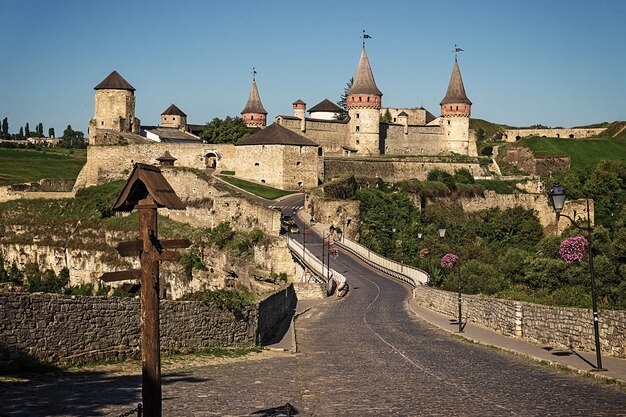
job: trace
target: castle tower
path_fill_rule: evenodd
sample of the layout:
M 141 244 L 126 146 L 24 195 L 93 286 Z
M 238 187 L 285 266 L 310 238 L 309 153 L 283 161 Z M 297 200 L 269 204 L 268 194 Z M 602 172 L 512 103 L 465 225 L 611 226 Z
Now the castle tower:
M 301 122 L 301 131 L 304 132 L 306 131 L 306 116 L 305 118 L 306 110 L 306 104 L 303 100 L 299 99 L 292 103 L 293 107 L 293 111 L 294 117 L 300 118 Z
M 456 57 L 447 91 L 445 96 L 440 103 L 441 107 L 441 121 L 447 143 L 447 149 L 452 152 L 464 155 L 477 156 L 476 144 L 474 138 L 470 138 L 469 123 L 472 102 L 468 98 L 466 93 Z
M 185 131 L 187 124 L 187 115 L 174 104 L 171 104 L 161 115 L 161 126 L 166 127 L 170 127 L 179 129 Z
M 139 133 L 140 127 L 140 120 L 135 118 L 135 98 L 134 94 L 135 88 L 126 81 L 118 72 L 114 70 L 100 83 L 95 88 L 95 113 L 89 124 L 90 140 L 90 144 L 93 144 L 97 129 L 104 129 L 113 130 L 119 132 L 126 132 Z
M 255 79 L 253 76 L 253 82 L 248 100 L 244 108 L 241 113 L 243 120 L 248 127 L 262 127 L 266 126 L 266 117 L 267 113 L 262 104 L 260 98 Z
M 353 80 L 353 83 L 347 97 L 347 102 L 348 114 L 350 118 L 349 125 L 349 145 L 357 149 L 359 153 L 375 155 L 380 154 L 379 139 L 379 127 L 382 92 L 377 88 L 364 45 L 363 47 L 357 70 Z

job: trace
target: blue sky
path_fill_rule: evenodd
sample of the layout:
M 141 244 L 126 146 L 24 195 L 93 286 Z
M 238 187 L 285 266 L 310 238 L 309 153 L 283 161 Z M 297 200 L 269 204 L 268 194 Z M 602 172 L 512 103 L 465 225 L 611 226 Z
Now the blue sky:
M 258 68 L 257 84 L 270 121 L 278 114 L 292 114 L 291 103 L 300 97 L 311 106 L 326 98 L 336 102 L 348 79 L 354 74 L 360 53 L 362 28 L 373 37 L 366 46 L 384 106 L 400 107 L 424 106 L 437 116 L 450 77 L 455 43 L 465 50 L 458 58 L 467 93 L 473 104 L 473 117 L 514 125 L 572 126 L 604 121 L 626 120 L 626 33 L 626 1 L 494 1 L 326 1 L 306 2 L 280 1 L 190 1 L 0 0 L 0 118 L 8 117 L 12 133 L 29 121 L 32 130 L 39 121 L 61 133 L 67 124 L 86 132 L 88 121 L 93 115 L 94 87 L 115 68 L 136 88 L 137 114 L 144 124 L 157 124 L 162 111 L 173 102 L 186 112 L 190 123 L 204 123 L 215 117 L 240 114 L 250 90 L 252 66 Z

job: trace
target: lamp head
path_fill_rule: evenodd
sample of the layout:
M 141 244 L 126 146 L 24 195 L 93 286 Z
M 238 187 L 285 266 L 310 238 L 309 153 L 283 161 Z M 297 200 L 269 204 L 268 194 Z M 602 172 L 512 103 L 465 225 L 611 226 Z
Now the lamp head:
M 422 239 L 423 235 L 423 233 L 421 230 L 417 232 L 417 235 L 418 239 Z
M 551 203 L 556 214 L 559 215 L 563 208 L 566 198 L 566 194 L 565 190 L 561 187 L 559 183 L 555 183 L 548 193 L 548 196 Z
M 445 226 L 441 225 L 438 228 L 438 233 L 440 238 L 444 238 L 446 233 L 446 229 Z

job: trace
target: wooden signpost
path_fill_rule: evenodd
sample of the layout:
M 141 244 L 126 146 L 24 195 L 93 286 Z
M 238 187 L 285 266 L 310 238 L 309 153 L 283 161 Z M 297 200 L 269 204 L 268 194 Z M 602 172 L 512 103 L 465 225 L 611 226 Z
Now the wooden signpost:
M 140 240 L 119 243 L 116 248 L 121 256 L 139 256 L 141 268 L 130 270 L 104 273 L 101 278 L 105 282 L 125 280 L 139 280 L 141 309 L 140 321 L 141 325 L 142 391 L 143 412 L 145 417 L 161 417 L 162 411 L 160 353 L 159 314 L 159 261 L 176 261 L 181 257 L 178 252 L 165 250 L 190 247 L 190 240 L 159 240 L 157 232 L 157 208 L 164 207 L 171 209 L 184 209 L 185 207 L 158 168 L 150 165 L 136 164 L 126 184 L 114 206 L 113 211 L 131 211 L 135 208 L 139 210 L 139 218 Z

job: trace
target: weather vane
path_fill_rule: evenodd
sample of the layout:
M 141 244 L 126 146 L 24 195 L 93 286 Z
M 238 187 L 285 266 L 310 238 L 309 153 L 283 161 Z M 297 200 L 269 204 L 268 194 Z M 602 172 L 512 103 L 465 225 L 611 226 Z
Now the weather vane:
M 368 39 L 372 39 L 372 38 L 368 33 L 367 35 L 365 30 L 362 30 L 363 34 L 361 38 L 363 39 L 363 48 L 365 48 L 365 40 Z
M 464 50 L 456 46 L 458 45 L 456 43 L 454 46 L 454 51 L 453 51 L 455 54 L 455 62 L 457 62 L 457 55 L 459 52 L 463 52 Z
M 255 81 L 255 77 L 257 73 L 256 69 L 255 68 L 254 66 L 252 72 L 253 77 L 253 81 Z

